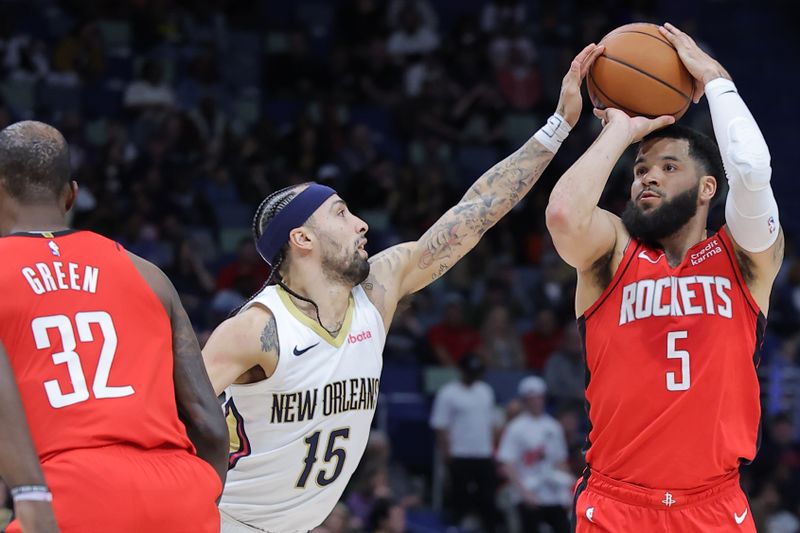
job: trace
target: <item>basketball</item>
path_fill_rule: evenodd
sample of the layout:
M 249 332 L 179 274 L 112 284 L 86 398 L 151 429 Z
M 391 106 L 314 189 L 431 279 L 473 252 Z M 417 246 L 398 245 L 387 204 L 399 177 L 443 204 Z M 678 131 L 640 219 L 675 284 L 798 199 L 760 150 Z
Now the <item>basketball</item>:
M 587 76 L 587 87 L 590 98 L 594 106 L 601 109 L 611 107 L 624 111 L 631 116 L 644 116 L 652 118 L 662 115 L 672 115 L 677 120 L 685 113 L 692 102 L 694 80 L 682 63 L 674 47 L 659 31 L 657 25 L 646 23 L 632 23 L 619 27 L 608 34 L 598 43 L 605 46 L 604 52 L 596 59 Z

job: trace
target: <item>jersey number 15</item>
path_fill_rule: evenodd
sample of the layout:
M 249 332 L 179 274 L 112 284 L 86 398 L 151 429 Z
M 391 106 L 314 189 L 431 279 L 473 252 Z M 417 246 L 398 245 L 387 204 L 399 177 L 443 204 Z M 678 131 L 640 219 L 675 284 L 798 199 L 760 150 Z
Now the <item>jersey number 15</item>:
M 66 364 L 73 391 L 65 393 L 56 379 L 45 381 L 44 386 L 51 407 L 60 408 L 88 400 L 90 396 L 85 375 L 79 354 L 75 351 L 77 346 L 75 332 L 77 330 L 79 340 L 83 343 L 94 342 L 91 324 L 97 324 L 104 337 L 92 385 L 92 393 L 96 399 L 125 397 L 134 394 L 133 386 L 108 386 L 108 379 L 117 346 L 117 335 L 111 317 L 107 312 L 97 311 L 93 312 L 80 312 L 75 315 L 75 327 L 66 315 L 57 315 L 38 317 L 31 322 L 36 348 L 43 351 L 52 347 L 48 331 L 55 328 L 61 336 L 62 351 L 52 353 L 53 364 Z

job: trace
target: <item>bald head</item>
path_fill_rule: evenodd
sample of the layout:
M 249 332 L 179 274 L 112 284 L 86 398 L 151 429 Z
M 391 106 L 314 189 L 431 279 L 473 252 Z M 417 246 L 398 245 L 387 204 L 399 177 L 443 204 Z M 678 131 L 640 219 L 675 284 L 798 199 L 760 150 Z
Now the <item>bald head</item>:
M 22 203 L 36 203 L 56 200 L 69 182 L 71 173 L 68 145 L 59 131 L 44 123 L 33 121 L 22 121 L 13 124 L 0 131 L 0 184 L 11 197 Z

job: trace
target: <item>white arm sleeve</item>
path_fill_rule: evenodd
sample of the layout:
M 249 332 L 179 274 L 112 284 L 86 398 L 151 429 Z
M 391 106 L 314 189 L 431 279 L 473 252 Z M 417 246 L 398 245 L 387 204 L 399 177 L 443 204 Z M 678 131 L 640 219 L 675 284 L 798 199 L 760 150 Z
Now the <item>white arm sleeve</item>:
M 766 250 L 775 242 L 779 234 L 779 223 L 778 208 L 770 184 L 771 172 L 769 151 L 762 134 L 749 110 L 739 95 L 732 81 L 717 77 L 706 85 L 705 90 L 709 104 L 715 134 L 730 187 L 725 209 L 727 225 L 734 240 L 746 251 L 756 253 Z

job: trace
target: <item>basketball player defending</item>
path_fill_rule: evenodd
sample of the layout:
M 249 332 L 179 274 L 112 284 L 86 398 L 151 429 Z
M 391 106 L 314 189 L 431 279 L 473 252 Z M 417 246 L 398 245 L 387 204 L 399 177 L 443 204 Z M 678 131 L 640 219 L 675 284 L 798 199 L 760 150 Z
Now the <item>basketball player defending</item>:
M 217 327 L 202 352 L 216 393 L 227 389 L 226 411 L 231 435 L 230 472 L 220 505 L 224 533 L 243 531 L 295 532 L 309 530 L 322 523 L 337 502 L 364 452 L 377 399 L 385 335 L 399 300 L 438 279 L 479 242 L 480 237 L 529 192 L 581 113 L 580 84 L 590 64 L 603 49 L 590 44 L 574 59 L 564 79 L 556 114 L 520 149 L 490 169 L 473 184 L 459 203 L 442 216 L 418 241 L 399 244 L 368 260 L 365 249 L 367 225 L 348 210 L 346 204 L 332 189 L 312 182 L 280 190 L 267 197 L 257 211 L 253 226 L 259 252 L 270 265 L 276 285 L 268 285 L 231 318 Z
M 759 387 L 756 373 L 771 288 L 783 256 L 784 240 L 770 183 L 770 154 L 758 127 L 725 69 L 700 49 L 690 37 L 668 23 L 661 30 L 696 81 L 696 100 L 706 91 L 719 149 L 710 138 L 684 127 L 670 126 L 673 117 L 631 118 L 617 109 L 595 110 L 605 126 L 594 144 L 560 179 L 551 195 L 546 214 L 547 224 L 561 257 L 578 271 L 576 314 L 585 345 L 587 372 L 586 396 L 591 427 L 587 443 L 587 467 L 575 490 L 576 531 L 657 531 L 690 532 L 756 531 L 747 500 L 739 485 L 738 466 L 755 458 L 760 424 Z M 628 145 L 640 139 L 633 169 L 630 201 L 621 219 L 597 207 L 610 172 Z M 724 187 L 726 179 L 730 189 L 725 206 L 727 224 L 715 235 L 706 234 L 708 210 Z
M 25 533 L 58 533 L 58 529 L 52 508 L 51 495 L 46 491 L 44 477 L 40 467 L 38 456 L 32 441 L 17 387 L 4 347 L 0 343 L 0 428 L 4 428 L 0 434 L 0 479 L 15 489 L 12 495 L 15 512 L 21 526 Z M 6 488 L 0 482 L 0 492 Z M 0 530 L 5 522 L 0 520 Z
M 77 184 L 70 180 L 69 150 L 63 137 L 54 127 L 27 120 L 0 130 L 0 236 L 0 290 L 0 339 L 6 347 L 47 485 L 40 483 L 21 488 L 8 478 L 14 500 L 52 497 L 56 518 L 63 533 L 218 532 L 219 516 L 216 505 L 226 473 L 227 434 L 224 420 L 206 373 L 197 340 L 172 284 L 157 267 L 126 252 L 119 244 L 93 233 L 68 229 L 66 219 L 77 195 Z M 13 522 L 6 531 L 19 533 L 21 525 Z

